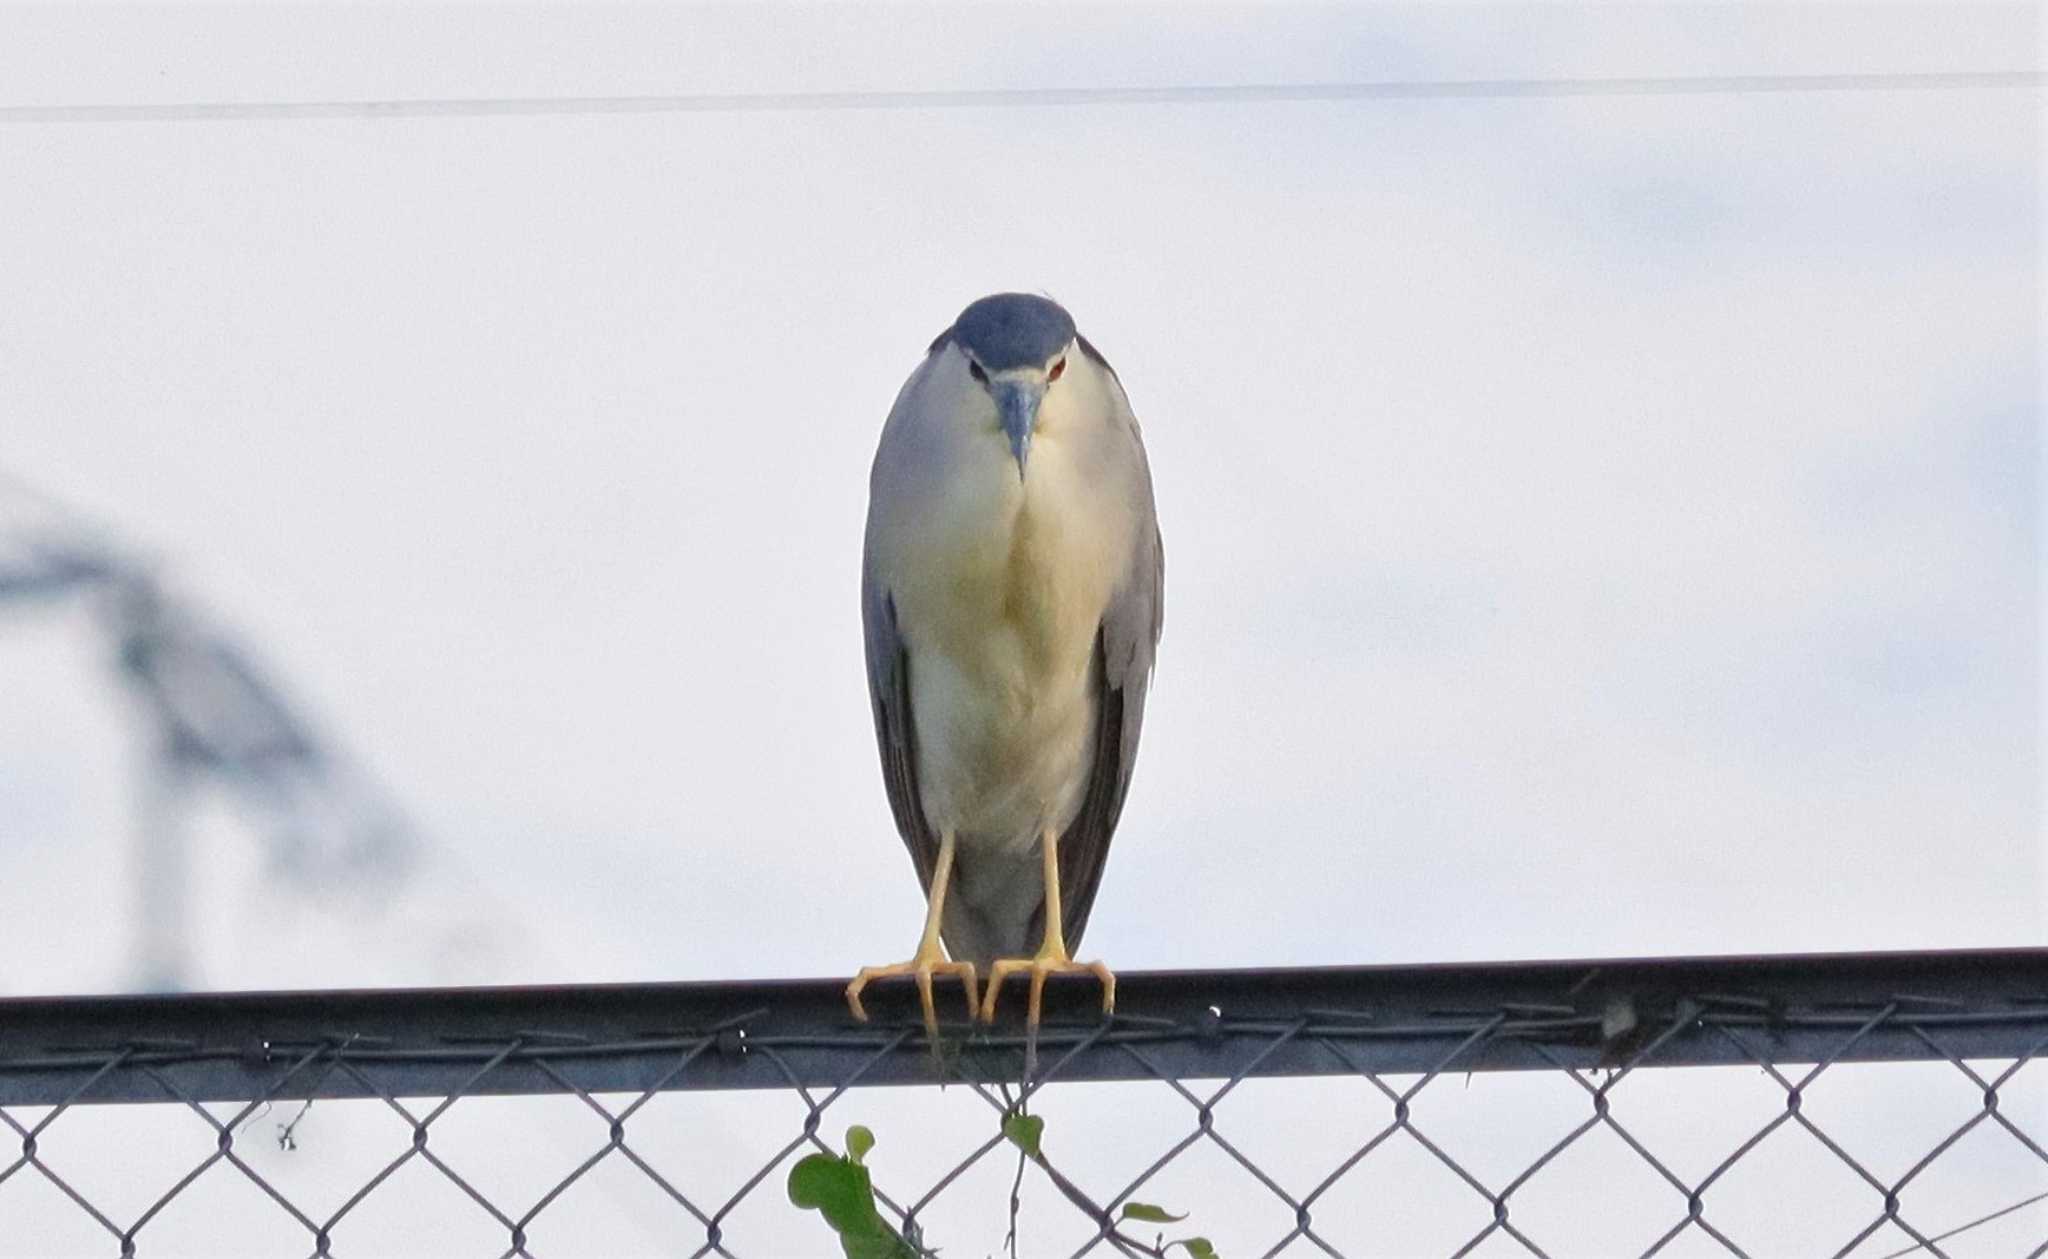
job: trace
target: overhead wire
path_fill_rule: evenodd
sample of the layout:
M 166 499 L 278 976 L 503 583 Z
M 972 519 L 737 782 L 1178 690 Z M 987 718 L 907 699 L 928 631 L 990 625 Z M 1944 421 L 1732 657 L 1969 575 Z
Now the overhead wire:
M 597 115 L 950 110 L 1124 106 L 1307 103 L 1361 101 L 1547 99 L 1610 97 L 2038 89 L 2048 82 L 2048 73 L 2033 71 L 1944 71 L 1940 72 L 1461 79 L 1224 85 L 696 93 L 656 95 L 213 101 L 118 104 L 0 105 L 0 123 L 85 123 L 495 117 Z

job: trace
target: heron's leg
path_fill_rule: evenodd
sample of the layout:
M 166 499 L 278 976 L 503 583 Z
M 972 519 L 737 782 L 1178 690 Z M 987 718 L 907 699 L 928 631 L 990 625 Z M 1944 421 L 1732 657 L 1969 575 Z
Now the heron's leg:
M 1045 895 L 1045 931 L 1041 946 L 1035 957 L 998 959 L 992 962 L 980 1015 L 984 1021 L 993 1021 L 1001 984 L 1010 974 L 1029 973 L 1030 981 L 1027 1024 L 1034 1027 L 1040 1022 L 1043 990 L 1047 978 L 1054 974 L 1079 973 L 1093 974 L 1102 984 L 1104 1014 L 1114 1011 L 1115 977 L 1103 962 L 1078 963 L 1070 957 L 1064 938 L 1057 856 L 1057 832 L 1047 831 L 1042 840 Z
M 933 993 L 933 976 L 937 973 L 957 973 L 963 977 L 971 1018 L 978 1007 L 976 968 L 972 962 L 946 960 L 940 941 L 940 925 L 956 849 L 953 832 L 945 831 L 941 836 L 924 928 L 915 956 L 905 963 L 860 968 L 845 992 L 852 1015 L 863 1022 L 867 1020 L 860 994 L 871 980 L 888 977 L 911 976 L 917 981 L 926 1031 L 936 1041 L 938 1025 Z

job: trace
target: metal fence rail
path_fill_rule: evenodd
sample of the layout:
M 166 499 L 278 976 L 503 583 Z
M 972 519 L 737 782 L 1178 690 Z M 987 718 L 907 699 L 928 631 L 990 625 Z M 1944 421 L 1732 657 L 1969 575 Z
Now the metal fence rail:
M 1115 1018 L 1101 1020 L 1084 985 L 1049 990 L 1047 1025 L 1032 1039 L 1017 1025 L 948 1027 L 929 1045 L 905 993 L 876 992 L 871 1025 L 851 1022 L 837 981 L 0 1000 L 0 1118 L 19 1148 L 0 1170 L 0 1256 L 30 1232 L 8 1200 L 41 1181 L 37 1210 L 89 1221 L 96 1254 L 184 1253 L 155 1222 L 195 1186 L 239 1178 L 262 1196 L 234 1229 L 250 1253 L 396 1253 L 350 1235 L 367 1202 L 417 1189 L 416 1164 L 458 1189 L 505 1255 L 598 1254 L 565 1219 L 565 1196 L 598 1168 L 632 1168 L 670 1209 L 659 1253 L 739 1255 L 833 1252 L 825 1227 L 803 1220 L 750 1241 L 736 1225 L 783 1201 L 779 1172 L 835 1135 L 824 1122 L 870 1086 L 940 1084 L 970 1143 L 913 1183 L 892 1183 L 878 1163 L 875 1188 L 889 1222 L 918 1248 L 946 1243 L 926 1222 L 978 1167 L 1018 1159 L 1011 1203 L 1028 1169 L 1070 1227 L 1057 1253 L 1159 1254 L 1173 1230 L 1123 1217 L 1181 1162 L 1204 1159 L 1259 1195 L 1275 1225 L 1249 1253 L 1389 1253 L 1380 1241 L 1335 1227 L 1337 1191 L 1400 1148 L 1441 1170 L 1471 1207 L 1476 1225 L 1439 1253 L 1591 1254 L 1548 1214 L 1545 1234 L 1524 1204 L 1563 1175 L 1573 1151 L 1596 1143 L 1643 1174 L 1629 1208 L 1659 1219 L 1625 1253 L 1789 1253 L 1777 1236 L 1745 1236 L 1719 1216 L 1728 1174 L 1783 1130 L 1804 1133 L 1803 1148 L 1843 1172 L 1834 1254 L 2048 1254 L 2048 1067 L 2028 1068 L 2048 1052 L 2048 950 L 1124 974 Z M 499 1201 L 477 1169 L 526 1157 L 502 1146 L 457 1160 L 439 1140 L 458 1102 L 495 1096 L 556 1097 L 582 1108 L 575 1162 L 521 1201 Z M 670 1173 L 650 1150 L 680 1119 L 648 1110 L 657 1099 L 688 1090 L 771 1090 L 799 1104 L 765 1150 L 708 1189 Z M 1172 1098 L 1141 1126 L 1157 1150 L 1108 1182 L 1085 1184 L 1079 1132 L 1026 1158 L 1001 1123 L 1089 1080 Z M 252 1122 L 281 1102 L 355 1098 L 388 1115 L 378 1156 L 340 1194 L 302 1205 L 269 1146 L 292 1144 L 292 1126 L 252 1136 Z M 1505 1173 L 1441 1133 L 1449 1113 L 1475 1073 L 1541 1073 L 1576 1096 L 1575 1117 Z M 1675 1157 L 1686 1123 L 1655 1136 L 1633 1114 L 1647 1074 L 1681 1067 L 1738 1068 L 1775 1100 L 1709 1162 Z M 81 1182 L 105 1150 L 59 1158 L 49 1147 L 66 1125 L 135 1111 L 174 1113 L 193 1152 L 118 1215 Z M 1936 1127 L 1877 1139 L 1883 1158 L 1857 1148 L 1811 1100 L 1819 1083 L 1881 1063 L 1919 1063 L 1940 1074 L 1913 1086 L 1957 1105 Z M 1344 1153 L 1307 1172 L 1267 1168 L 1246 1137 L 1277 1112 L 1246 1100 L 1249 1080 L 1319 1076 L 1348 1091 L 1311 1125 Z M 2005 1159 L 2004 1183 L 2039 1191 L 1959 1220 L 1960 1198 L 1928 1188 L 1942 1160 Z M 2008 1251 L 1968 1250 L 1997 1219 Z M 1615 1210 L 1607 1193 L 1586 1199 L 1586 1212 Z M 938 1128 L 886 1133 L 898 1145 Z M 1711 1088 L 1686 1105 L 1716 1106 Z

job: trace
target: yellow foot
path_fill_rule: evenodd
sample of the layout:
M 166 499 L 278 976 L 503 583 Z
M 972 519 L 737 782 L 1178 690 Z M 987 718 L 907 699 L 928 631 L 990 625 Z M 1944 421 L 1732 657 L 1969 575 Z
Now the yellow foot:
M 1035 957 L 998 959 L 992 963 L 980 1015 L 984 1022 L 993 1022 L 1000 989 L 1005 979 L 1014 974 L 1029 973 L 1030 979 L 1027 1025 L 1036 1028 L 1041 1018 L 1043 990 L 1048 977 L 1057 974 L 1091 974 L 1100 981 L 1103 997 L 1102 1005 L 1105 1016 L 1113 1011 L 1115 995 L 1115 977 L 1103 962 L 1082 963 L 1074 961 L 1063 952 L 1041 953 Z
M 908 976 L 915 978 L 921 1000 L 924 1023 L 928 1033 L 935 1041 L 939 1033 L 933 991 L 933 976 L 941 973 L 961 975 L 965 986 L 970 1019 L 978 1010 L 977 973 L 973 962 L 947 960 L 937 954 L 921 955 L 905 963 L 861 968 L 848 986 L 845 993 L 851 1012 L 856 1019 L 865 1022 L 867 1018 L 861 999 L 861 993 L 872 980 Z

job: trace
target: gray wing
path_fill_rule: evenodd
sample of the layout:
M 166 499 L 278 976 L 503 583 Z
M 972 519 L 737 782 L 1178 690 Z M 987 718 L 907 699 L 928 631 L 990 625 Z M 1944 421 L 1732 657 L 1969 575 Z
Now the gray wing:
M 1058 850 L 1064 939 L 1070 950 L 1079 946 L 1102 877 L 1110 841 L 1126 798 L 1137 753 L 1156 646 L 1163 623 L 1163 549 L 1150 496 L 1149 473 L 1145 472 L 1144 536 L 1121 588 L 1115 593 L 1098 632 L 1095 664 L 1097 719 L 1094 765 L 1079 813 L 1061 837 Z M 1033 918 L 1032 939 L 1043 931 L 1043 906 Z
M 892 813 L 927 895 L 934 875 L 939 844 L 923 812 L 917 780 L 915 738 L 910 705 L 910 663 L 907 650 L 898 632 L 891 593 L 876 582 L 863 564 L 862 609 L 868 683 L 885 786 Z

